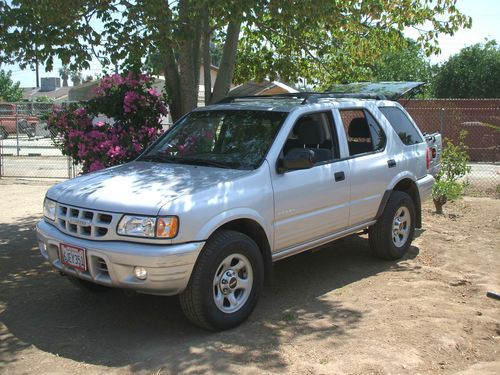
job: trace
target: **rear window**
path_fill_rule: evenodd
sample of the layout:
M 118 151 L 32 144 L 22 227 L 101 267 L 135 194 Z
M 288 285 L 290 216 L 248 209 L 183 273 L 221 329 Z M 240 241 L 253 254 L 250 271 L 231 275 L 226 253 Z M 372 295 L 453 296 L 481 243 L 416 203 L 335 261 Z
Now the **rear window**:
M 421 143 L 424 141 L 419 133 L 415 127 L 404 112 L 400 109 L 396 107 L 381 107 L 380 110 L 385 116 L 388 120 L 400 138 L 402 142 L 406 145 L 411 145 Z

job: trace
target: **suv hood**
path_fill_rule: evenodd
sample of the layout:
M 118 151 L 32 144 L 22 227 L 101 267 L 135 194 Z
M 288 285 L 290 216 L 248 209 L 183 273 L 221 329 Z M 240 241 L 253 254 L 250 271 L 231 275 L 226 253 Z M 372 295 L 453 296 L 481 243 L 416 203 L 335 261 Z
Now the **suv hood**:
M 106 169 L 69 180 L 52 186 L 47 193 L 47 197 L 62 203 L 75 206 L 105 211 L 149 215 L 156 215 L 163 205 L 181 196 L 198 192 L 220 183 L 240 177 L 252 171 L 246 170 L 225 169 L 199 166 L 143 162 L 133 162 L 123 165 Z

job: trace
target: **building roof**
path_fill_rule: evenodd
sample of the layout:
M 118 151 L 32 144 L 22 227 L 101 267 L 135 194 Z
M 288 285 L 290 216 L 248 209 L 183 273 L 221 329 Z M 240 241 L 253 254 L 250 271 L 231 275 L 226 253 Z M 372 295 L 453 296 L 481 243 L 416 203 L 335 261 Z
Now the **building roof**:
M 244 84 L 238 86 L 231 90 L 228 94 L 228 96 L 240 96 L 263 95 L 270 95 L 284 93 L 297 93 L 298 91 L 291 87 L 281 82 L 277 81 L 269 81 L 265 80 L 261 82 L 250 81 Z
M 55 100 L 67 100 L 68 94 L 70 87 L 60 87 L 55 90 L 51 91 L 39 91 L 39 88 L 33 87 L 27 88 L 22 88 L 24 92 L 23 93 L 23 100 L 33 100 L 39 97 L 48 97 Z

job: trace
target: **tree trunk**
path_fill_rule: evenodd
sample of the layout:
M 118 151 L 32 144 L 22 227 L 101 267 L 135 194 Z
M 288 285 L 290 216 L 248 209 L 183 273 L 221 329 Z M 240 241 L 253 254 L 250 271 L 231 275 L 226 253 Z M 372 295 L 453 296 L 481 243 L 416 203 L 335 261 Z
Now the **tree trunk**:
M 438 198 L 433 198 L 433 201 L 436 209 L 436 213 L 439 214 L 443 214 L 443 207 L 444 205 L 447 201 L 446 197 L 440 197 Z
M 169 106 L 170 114 L 174 122 L 182 116 L 181 94 L 180 91 L 180 80 L 179 73 L 177 65 L 174 54 L 171 48 L 167 48 L 167 51 L 164 56 L 165 60 L 165 88 L 167 95 Z
M 229 91 L 234 72 L 239 36 L 241 25 L 241 19 L 239 19 L 230 21 L 227 29 L 227 33 L 220 65 L 218 75 L 216 79 L 210 103 L 214 103 L 224 98 Z
M 211 66 L 210 43 L 211 37 L 209 17 L 208 6 L 206 6 L 204 16 L 203 14 L 204 20 L 203 34 L 202 45 L 203 65 L 204 81 L 204 99 L 205 105 L 208 105 L 210 102 L 212 94 L 211 89 Z
M 171 52 L 167 59 L 166 85 L 171 103 L 170 106 L 172 119 L 175 121 L 183 115 L 189 112 L 197 106 L 199 86 L 199 72 L 201 61 L 200 47 L 201 39 L 201 19 L 200 14 L 193 11 L 189 1 L 179 1 L 179 23 L 181 26 L 179 35 L 174 35 L 177 40 L 178 50 L 178 58 Z

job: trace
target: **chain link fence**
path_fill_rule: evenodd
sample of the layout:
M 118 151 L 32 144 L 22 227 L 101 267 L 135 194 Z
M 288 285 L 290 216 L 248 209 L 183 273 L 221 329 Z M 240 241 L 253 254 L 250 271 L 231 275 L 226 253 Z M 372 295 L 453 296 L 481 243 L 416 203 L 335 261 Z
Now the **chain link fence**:
M 26 102 L 22 103 L 0 103 L 0 177 L 38 178 L 61 179 L 74 177 L 76 172 L 69 157 L 62 155 L 59 149 L 55 147 L 51 139 L 50 134 L 46 127 L 47 123 L 47 117 L 51 110 L 52 103 Z
M 461 130 L 467 130 L 466 142 L 471 162 L 471 172 L 468 177 L 469 185 L 466 191 L 471 194 L 492 195 L 500 196 L 500 100 L 447 100 L 419 100 L 401 101 L 423 132 L 432 133 L 438 131 L 445 137 L 457 143 Z M 63 155 L 53 144 L 46 126 L 46 119 L 52 108 L 52 103 L 26 102 L 28 103 L 0 103 L 0 177 L 17 177 L 62 179 L 74 177 L 80 171 L 72 163 L 70 158 Z
M 471 171 L 467 178 L 469 184 L 466 190 L 466 194 L 494 196 L 500 197 L 500 100 L 496 99 L 486 100 L 465 100 L 434 99 L 430 100 L 413 100 L 401 102 L 414 119 L 421 130 L 428 133 L 439 132 L 443 135 L 443 140 L 447 138 L 457 144 L 461 130 L 467 132 L 465 139 L 470 160 Z

